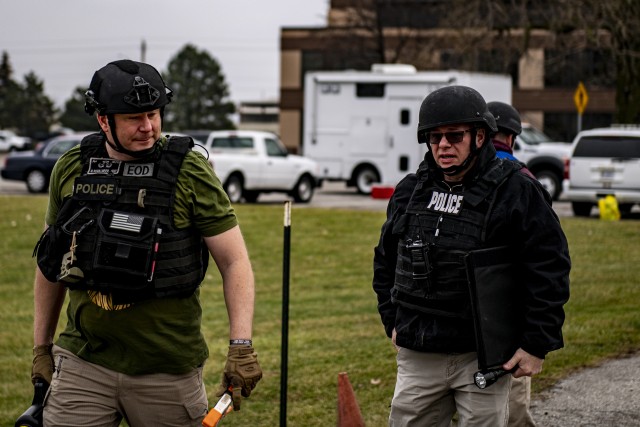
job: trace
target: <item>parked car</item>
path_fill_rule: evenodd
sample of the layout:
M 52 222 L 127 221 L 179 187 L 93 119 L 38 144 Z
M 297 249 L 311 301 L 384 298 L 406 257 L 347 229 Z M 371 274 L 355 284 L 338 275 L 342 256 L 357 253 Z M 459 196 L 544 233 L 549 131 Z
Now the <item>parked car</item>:
M 571 142 L 555 142 L 540 130 L 527 123 L 522 123 L 522 132 L 516 139 L 513 151 L 516 158 L 526 164 L 528 168 L 550 194 L 553 200 L 558 200 L 563 188 L 564 171 L 565 165 L 569 158 L 571 149 Z
M 3 179 L 8 180 L 23 181 L 26 183 L 28 191 L 32 193 L 43 193 L 48 191 L 49 181 L 54 164 L 61 155 L 74 146 L 79 144 L 86 133 L 79 133 L 77 134 L 66 134 L 52 138 L 38 145 L 34 151 L 11 152 L 5 159 L 4 165 L 0 173 Z
M 593 206 L 598 206 L 598 201 L 608 195 L 612 195 L 616 198 L 621 215 L 628 215 L 635 204 L 640 203 L 640 126 L 615 126 L 608 128 L 600 128 L 579 132 L 573 141 L 571 156 L 568 166 L 568 178 L 564 184 L 564 195 L 571 203 L 573 211 L 576 216 L 589 216 Z
M 269 132 L 240 130 L 211 131 L 207 136 L 204 145 L 214 169 L 230 199 L 234 203 L 242 201 L 255 202 L 262 193 L 279 192 L 289 194 L 296 202 L 307 203 L 312 199 L 315 189 L 319 185 L 318 176 L 318 166 L 315 161 L 301 156 L 290 154 L 275 134 Z
M 194 143 L 193 150 L 202 154 L 205 158 L 209 159 L 210 157 L 209 152 L 205 149 L 204 145 L 205 145 L 204 141 L 191 135 L 187 133 L 175 132 L 163 132 L 163 135 L 167 137 L 174 136 L 178 137 L 179 136 L 187 136 L 191 137 Z
M 195 141 L 199 141 L 206 142 L 207 139 L 213 130 L 187 130 L 180 134 L 182 135 L 186 135 L 191 136 L 194 140 Z M 179 134 L 168 132 L 173 135 L 173 134 L 177 135 Z
M 13 131 L 7 130 L 0 130 L 0 151 L 3 152 L 25 150 L 31 149 L 31 138 L 16 135 Z

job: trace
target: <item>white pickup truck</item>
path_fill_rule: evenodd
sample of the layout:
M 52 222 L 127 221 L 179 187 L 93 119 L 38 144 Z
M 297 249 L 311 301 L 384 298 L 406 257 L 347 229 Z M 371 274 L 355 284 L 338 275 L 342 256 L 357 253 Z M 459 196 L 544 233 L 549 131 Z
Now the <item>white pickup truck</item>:
M 571 143 L 567 142 L 555 142 L 543 132 L 527 123 L 522 123 L 522 132 L 517 138 L 513 149 L 513 153 L 516 158 L 527 165 L 527 167 L 550 194 L 554 201 L 558 199 L 562 191 L 562 187 L 565 173 L 565 168 L 569 159 L 571 151 Z
M 243 200 L 251 203 L 256 202 L 261 193 L 281 192 L 289 194 L 296 202 L 307 203 L 311 201 L 315 189 L 318 185 L 318 167 L 315 161 L 301 156 L 290 154 L 275 134 L 261 131 L 231 130 L 233 131 L 211 131 L 203 143 L 213 167 L 232 203 L 237 203 Z

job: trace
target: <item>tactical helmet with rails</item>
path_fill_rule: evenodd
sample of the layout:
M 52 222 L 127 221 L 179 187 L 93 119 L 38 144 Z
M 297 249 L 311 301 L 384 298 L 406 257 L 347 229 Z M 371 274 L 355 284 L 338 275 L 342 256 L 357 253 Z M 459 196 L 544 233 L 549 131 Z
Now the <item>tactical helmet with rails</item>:
M 94 73 L 88 90 L 85 94 L 85 111 L 92 116 L 96 111 L 101 115 L 144 112 L 163 107 L 170 102 L 172 93 L 166 85 L 158 71 L 150 65 L 130 60 L 119 60 L 110 63 Z
M 495 118 L 498 129 L 500 131 L 507 134 L 512 134 L 519 135 L 522 131 L 521 119 L 517 110 L 512 106 L 506 103 L 495 101 L 487 104 L 489 110 Z
M 155 146 L 145 150 L 133 151 L 124 148 L 118 139 L 115 131 L 116 126 L 113 114 L 137 114 L 159 109 L 162 118 L 165 106 L 171 101 L 172 92 L 165 84 L 159 72 L 153 67 L 147 64 L 130 60 L 118 60 L 110 63 L 94 73 L 89 88 L 85 93 L 85 110 L 90 116 L 97 112 L 101 116 L 107 116 L 114 144 L 107 140 L 108 144 L 115 150 L 137 158 L 146 156 L 154 150 Z
M 429 139 L 428 132 L 433 129 L 442 126 L 461 124 L 472 124 L 470 154 L 460 165 L 443 168 L 436 166 L 446 175 L 454 175 L 466 168 L 477 154 L 479 150 L 476 144 L 477 128 L 485 128 L 485 137 L 487 141 L 490 132 L 497 132 L 496 121 L 488 109 L 484 98 L 474 88 L 453 85 L 438 89 L 429 94 L 422 102 L 419 114 L 419 120 L 417 132 L 418 143 L 427 143 Z M 425 158 L 435 163 L 430 146 Z

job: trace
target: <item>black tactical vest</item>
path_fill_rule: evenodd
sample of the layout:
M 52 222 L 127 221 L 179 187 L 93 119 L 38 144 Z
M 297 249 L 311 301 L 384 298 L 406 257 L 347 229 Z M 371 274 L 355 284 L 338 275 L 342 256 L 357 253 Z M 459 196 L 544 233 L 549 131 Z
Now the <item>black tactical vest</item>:
M 36 248 L 39 266 L 47 279 L 54 282 L 60 281 L 71 289 L 93 290 L 112 295 L 113 304 L 123 304 L 151 298 L 191 295 L 204 278 L 208 261 L 208 252 L 201 236 L 194 228 L 175 229 L 173 216 L 176 183 L 184 157 L 193 144 L 191 138 L 171 137 L 164 146 L 146 159 L 124 162 L 108 158 L 103 135 L 92 134 L 81 141 L 82 174 L 75 179 L 73 195 L 65 200 L 54 225 L 49 228 Z
M 430 179 L 428 170 L 418 172 L 418 181 L 404 213 L 394 224 L 393 233 L 399 237 L 394 286 L 391 293 L 393 303 L 434 315 L 461 318 L 472 318 L 465 262 L 465 258 L 469 251 L 484 247 L 488 219 L 499 187 L 507 178 L 522 167 L 513 162 L 504 162 L 497 159 L 490 163 L 488 171 L 469 186 L 459 185 L 450 187 L 445 183 Z

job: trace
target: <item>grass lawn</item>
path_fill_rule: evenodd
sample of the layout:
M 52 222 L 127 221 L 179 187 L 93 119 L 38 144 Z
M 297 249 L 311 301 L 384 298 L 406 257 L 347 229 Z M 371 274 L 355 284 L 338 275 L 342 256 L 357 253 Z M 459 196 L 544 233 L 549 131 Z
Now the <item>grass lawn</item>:
M 373 250 L 385 213 L 375 212 L 298 208 L 294 205 L 292 212 L 288 387 L 287 419 L 290 426 L 323 426 L 336 424 L 337 381 L 339 372 L 347 372 L 367 426 L 385 426 L 395 380 L 395 353 L 384 333 L 376 309 L 376 298 L 371 288 Z M 565 348 L 548 355 L 542 374 L 533 380 L 535 393 L 578 369 L 640 349 L 640 287 L 638 283 L 640 227 L 639 221 L 606 222 L 595 219 L 563 218 L 562 223 L 569 240 L 573 267 L 571 275 L 571 299 L 566 307 Z M 32 281 L 35 262 L 31 256 L 34 245 L 42 231 L 47 196 L 0 196 L 0 223 L 2 263 L 0 270 L 0 373 L 3 379 L 0 389 L 0 425 L 12 425 L 19 414 L 30 405 L 33 391 L 30 381 L 33 305 Z M 280 360 L 282 293 L 283 208 L 275 205 L 238 205 L 237 210 L 255 270 L 257 295 L 254 329 L 254 345 L 265 374 L 251 398 L 243 402 L 242 410 L 225 418 L 224 426 L 278 426 L 280 409 Z M 212 264 L 202 290 L 204 313 L 204 333 L 209 343 L 211 356 L 205 368 L 206 383 L 211 402 L 225 361 L 228 328 L 219 275 Z

